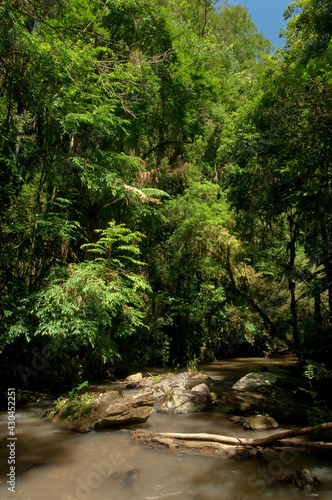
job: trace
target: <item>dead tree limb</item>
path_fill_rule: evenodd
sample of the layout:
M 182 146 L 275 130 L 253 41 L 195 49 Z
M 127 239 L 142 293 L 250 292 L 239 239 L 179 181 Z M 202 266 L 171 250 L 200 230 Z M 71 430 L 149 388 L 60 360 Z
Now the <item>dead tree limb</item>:
M 199 445 L 193 443 L 199 441 L 202 449 L 207 448 L 225 450 L 250 448 L 287 447 L 295 447 L 315 449 L 327 449 L 332 450 L 332 443 L 324 442 L 290 441 L 286 439 L 327 431 L 332 429 L 332 422 L 326 423 L 311 427 L 271 434 L 270 436 L 263 438 L 259 438 L 253 439 L 201 433 L 194 434 L 180 433 L 153 433 L 140 430 L 136 430 L 133 435 L 134 440 L 150 446 L 154 446 L 158 447 L 163 446 L 172 449 L 183 447 L 188 448 L 191 446 L 197 450 Z M 180 444 L 181 441 L 185 441 L 185 446 Z

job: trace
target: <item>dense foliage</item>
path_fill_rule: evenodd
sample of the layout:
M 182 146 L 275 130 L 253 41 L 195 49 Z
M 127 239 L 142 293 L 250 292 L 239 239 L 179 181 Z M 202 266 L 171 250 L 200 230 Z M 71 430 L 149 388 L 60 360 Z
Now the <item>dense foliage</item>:
M 172 365 L 194 359 L 208 360 L 233 354 L 268 353 L 291 349 L 300 356 L 328 364 L 332 343 L 332 225 L 331 206 L 332 12 L 329 0 L 296 0 L 286 11 L 285 48 L 270 56 L 271 43 L 258 33 L 245 7 L 209 0 L 60 0 L 0 0 L 0 247 L 0 296 L 2 380 L 15 375 L 18 386 L 67 384 L 76 379 L 153 363 Z

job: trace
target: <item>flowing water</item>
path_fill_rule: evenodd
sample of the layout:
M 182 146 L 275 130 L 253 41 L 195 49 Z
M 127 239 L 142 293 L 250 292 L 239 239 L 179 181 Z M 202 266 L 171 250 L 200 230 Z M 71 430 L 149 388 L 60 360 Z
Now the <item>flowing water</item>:
M 272 484 L 288 471 L 292 472 L 301 466 L 309 466 L 312 472 L 323 483 L 318 495 L 323 500 L 332 500 L 332 468 L 331 455 L 324 456 L 297 450 L 279 453 L 269 452 L 267 463 L 256 461 L 245 462 L 237 460 L 175 454 L 162 450 L 146 448 L 130 440 L 130 434 L 122 431 L 106 430 L 84 434 L 78 434 L 62 430 L 52 423 L 41 418 L 46 409 L 37 404 L 29 404 L 16 413 L 16 493 L 8 491 L 6 481 L 9 470 L 7 440 L 7 413 L 0 413 L 1 461 L 0 500 L 156 500 L 160 499 L 203 500 L 277 500 L 305 498 L 304 493 Z M 224 413 L 216 410 L 211 412 L 172 415 L 153 413 L 145 424 L 137 426 L 150 431 L 171 432 L 200 432 L 244 436 L 249 437 L 238 425 L 229 421 Z M 279 371 L 282 365 L 292 362 L 289 358 L 277 359 L 247 358 L 221 361 L 204 366 L 204 372 L 215 379 L 244 375 L 251 371 L 261 370 L 262 366 L 268 366 L 271 371 Z M 255 437 L 263 437 L 265 433 L 255 433 Z M 278 432 L 287 428 L 279 427 Z

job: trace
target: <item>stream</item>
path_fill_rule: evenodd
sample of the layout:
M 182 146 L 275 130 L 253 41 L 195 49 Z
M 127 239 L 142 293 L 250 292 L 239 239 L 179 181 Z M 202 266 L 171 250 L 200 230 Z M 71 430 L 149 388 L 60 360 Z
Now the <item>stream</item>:
M 307 497 L 304 493 L 279 485 L 271 484 L 288 472 L 293 472 L 301 466 L 307 466 L 323 484 L 315 495 L 324 500 L 332 500 L 332 466 L 331 455 L 297 450 L 279 453 L 270 450 L 267 457 L 268 462 L 238 460 L 176 454 L 162 450 L 147 448 L 130 440 L 130 434 L 122 431 L 103 430 L 86 434 L 78 434 L 63 430 L 51 422 L 41 418 L 45 410 L 46 402 L 26 405 L 16 411 L 16 493 L 8 491 L 6 482 L 9 471 L 7 440 L 7 412 L 0 413 L 0 438 L 1 442 L 0 457 L 0 500 L 153 500 L 164 499 L 199 500 L 236 500 L 297 499 Z M 271 431 L 250 433 L 228 419 L 220 407 L 211 411 L 192 414 L 172 414 L 152 413 L 147 423 L 134 427 L 156 432 L 210 433 L 253 437 L 263 437 Z M 272 371 L 279 371 L 292 362 L 291 357 L 277 358 L 240 358 L 214 362 L 202 367 L 204 373 L 217 380 L 233 376 L 240 377 L 252 371 L 260 371 L 264 365 Z M 276 432 L 293 428 L 280 426 Z M 151 370 L 154 375 L 159 370 Z

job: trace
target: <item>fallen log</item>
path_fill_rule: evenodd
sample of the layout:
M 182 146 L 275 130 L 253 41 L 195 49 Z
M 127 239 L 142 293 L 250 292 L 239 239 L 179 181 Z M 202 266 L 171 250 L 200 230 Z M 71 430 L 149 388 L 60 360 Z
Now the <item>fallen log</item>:
M 190 450 L 195 453 L 214 455 L 222 454 L 228 457 L 248 449 L 281 448 L 290 447 L 332 450 L 332 443 L 321 442 L 309 442 L 301 440 L 291 441 L 286 439 L 317 433 L 332 429 L 332 422 L 328 422 L 320 425 L 294 430 L 275 433 L 267 437 L 253 439 L 201 433 L 194 434 L 180 433 L 153 433 L 141 430 L 136 430 L 133 435 L 132 439 L 145 445 L 155 447 L 161 447 L 177 451 L 186 451 Z
M 227 459 L 231 457 L 238 458 L 244 458 L 249 459 L 256 458 L 261 458 L 262 454 L 258 450 L 244 446 L 236 446 L 210 441 L 204 441 L 179 439 L 163 436 L 163 434 L 153 433 L 142 430 L 136 430 L 132 436 L 133 440 L 142 444 L 153 448 L 164 449 L 178 453 L 182 453 L 198 455 L 218 457 L 218 458 Z

